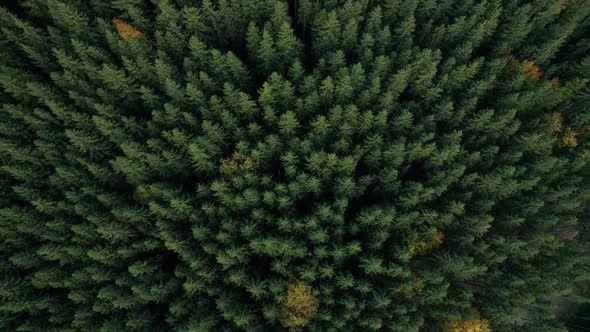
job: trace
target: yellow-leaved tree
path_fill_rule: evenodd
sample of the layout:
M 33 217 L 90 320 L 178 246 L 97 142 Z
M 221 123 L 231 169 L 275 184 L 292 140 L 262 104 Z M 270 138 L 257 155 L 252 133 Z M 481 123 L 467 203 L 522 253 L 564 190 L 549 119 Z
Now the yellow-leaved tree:
M 578 144 L 578 133 L 574 130 L 571 128 L 567 128 L 562 138 L 563 145 L 570 148 L 576 147 Z
M 489 321 L 481 318 L 479 312 L 476 310 L 474 310 L 471 318 L 466 320 L 445 321 L 443 324 L 443 331 L 446 332 L 491 332 Z
M 283 317 L 282 322 L 284 326 L 293 330 L 297 328 L 306 326 L 311 320 L 317 317 L 319 306 L 319 301 L 313 294 L 311 286 L 304 282 L 299 281 L 295 281 L 288 284 L 287 296 L 287 300 L 283 307 L 282 315 Z
M 224 175 L 230 175 L 235 174 L 241 172 L 246 172 L 254 169 L 254 163 L 252 159 L 243 154 L 239 152 L 234 152 L 232 156 L 228 158 L 222 159 L 220 163 L 220 173 Z

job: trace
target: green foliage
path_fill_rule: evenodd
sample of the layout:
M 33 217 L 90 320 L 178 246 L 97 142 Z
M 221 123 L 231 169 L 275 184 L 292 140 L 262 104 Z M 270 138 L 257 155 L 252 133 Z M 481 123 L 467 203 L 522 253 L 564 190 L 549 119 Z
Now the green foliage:
M 590 5 L 585 0 L 493 1 L 375 1 L 118 0 L 0 1 L 0 331 L 402 331 L 563 331 L 564 325 L 555 319 L 547 296 L 554 294 L 588 302 L 588 292 L 574 289 L 574 279 L 588 279 L 588 208 L 590 201 Z

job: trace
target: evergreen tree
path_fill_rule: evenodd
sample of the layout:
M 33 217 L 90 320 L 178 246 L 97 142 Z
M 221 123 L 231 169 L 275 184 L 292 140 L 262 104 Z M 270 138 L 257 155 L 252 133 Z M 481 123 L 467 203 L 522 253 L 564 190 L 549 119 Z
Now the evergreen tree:
M 587 303 L 588 293 L 577 280 L 590 278 L 587 264 L 590 194 L 590 3 L 580 0 L 497 1 L 373 1 L 123 0 L 74 0 L 0 1 L 0 271 L 0 330 L 15 331 L 436 331 L 565 331 L 565 324 L 555 319 L 549 295 L 557 295 Z

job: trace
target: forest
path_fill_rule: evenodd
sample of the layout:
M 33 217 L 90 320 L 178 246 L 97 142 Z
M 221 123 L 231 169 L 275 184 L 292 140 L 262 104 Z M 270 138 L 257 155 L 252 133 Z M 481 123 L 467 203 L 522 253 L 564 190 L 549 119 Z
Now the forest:
M 221 331 L 547 332 L 589 331 L 590 315 L 590 0 L 0 0 L 0 331 Z

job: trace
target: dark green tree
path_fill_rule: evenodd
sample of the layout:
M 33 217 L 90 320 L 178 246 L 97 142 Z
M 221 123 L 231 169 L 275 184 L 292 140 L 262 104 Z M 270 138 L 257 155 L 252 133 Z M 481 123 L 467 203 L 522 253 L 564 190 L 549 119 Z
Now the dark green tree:
M 444 331 L 473 326 L 494 331 L 565 331 L 566 325 L 555 318 L 551 294 L 582 303 L 589 301 L 583 282 L 590 274 L 587 262 L 590 191 L 590 3 L 582 0 L 493 1 L 363 0 L 334 1 L 160 0 L 74 0 L 0 1 L 0 330 L 15 331 Z

